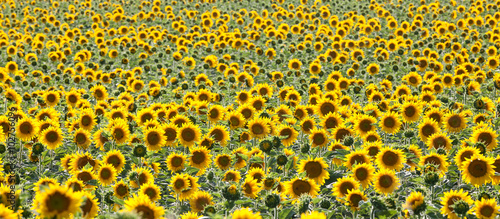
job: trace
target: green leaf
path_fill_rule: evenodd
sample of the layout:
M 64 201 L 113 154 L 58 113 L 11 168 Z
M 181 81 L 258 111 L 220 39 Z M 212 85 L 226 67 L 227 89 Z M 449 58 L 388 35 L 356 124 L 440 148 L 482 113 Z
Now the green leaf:
M 94 179 L 87 181 L 86 184 L 94 186 L 97 186 L 98 184 L 98 180 Z
M 120 205 L 124 205 L 124 200 L 117 198 L 119 197 L 113 196 L 113 201 L 118 204 Z
M 238 200 L 233 203 L 237 205 L 242 205 L 252 203 L 252 200 L 246 199 L 242 200 Z
M 287 208 L 289 209 L 285 209 L 280 212 L 278 216 L 279 219 L 284 219 L 293 218 L 291 217 L 292 215 L 292 208 Z

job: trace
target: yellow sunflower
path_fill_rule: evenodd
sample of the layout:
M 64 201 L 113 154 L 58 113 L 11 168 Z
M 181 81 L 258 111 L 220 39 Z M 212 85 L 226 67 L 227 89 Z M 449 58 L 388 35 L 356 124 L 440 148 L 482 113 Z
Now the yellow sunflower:
M 170 153 L 166 160 L 168 170 L 172 171 L 173 172 L 178 172 L 184 169 L 184 168 L 187 158 L 185 155 L 176 153 L 174 152 L 175 153 Z
M 406 201 L 403 205 L 403 208 L 414 211 L 418 208 L 423 204 L 424 204 L 424 196 L 421 192 L 417 192 L 413 191 L 406 199 Z
M 328 143 L 329 142 L 328 137 L 329 133 L 325 130 L 323 129 L 319 129 L 315 127 L 310 131 L 309 138 L 311 146 L 312 147 L 318 147 L 322 148 L 326 146 Z
M 486 147 L 489 152 L 497 147 L 497 140 L 498 134 L 490 127 L 484 127 L 480 128 L 474 128 L 473 134 L 472 135 L 470 139 L 473 143 L 482 142 Z
M 129 195 L 130 193 L 130 189 L 128 185 L 121 180 L 113 186 L 114 194 L 117 198 L 122 199 L 123 199 Z
M 193 147 L 191 151 L 191 155 L 189 159 L 189 165 L 192 167 L 199 168 L 197 169 L 203 170 L 209 166 L 211 162 L 211 158 L 212 156 L 207 148 L 203 147 Z
M 367 163 L 364 163 L 360 164 L 356 164 L 352 170 L 351 177 L 357 180 L 361 184 L 363 188 L 366 188 L 372 184 L 373 179 L 375 171 L 375 169 L 371 164 Z
M 117 173 L 121 173 L 125 165 L 126 160 L 125 159 L 124 155 L 118 150 L 111 150 L 106 154 L 102 160 L 104 164 L 111 164 L 115 169 Z
M 310 157 L 306 160 L 301 160 L 300 162 L 298 171 L 301 173 L 305 172 L 307 177 L 311 179 L 315 180 L 318 185 L 321 186 L 324 184 L 326 179 L 329 179 L 330 175 L 328 171 L 327 172 L 328 166 L 328 164 L 324 161 L 322 157 L 318 158 L 312 158 Z
M 350 206 L 352 211 L 356 211 L 360 209 L 359 202 L 363 201 L 367 201 L 368 199 L 364 194 L 363 192 L 358 189 L 352 189 L 350 190 L 349 190 L 346 196 L 346 205 Z
M 149 151 L 157 151 L 161 150 L 161 147 L 165 145 L 165 141 L 164 130 L 159 127 L 155 128 L 147 128 L 144 133 L 144 139 L 143 139 Z
M 63 137 L 61 129 L 57 127 L 49 127 L 40 133 L 39 140 L 39 141 L 50 149 L 54 150 L 60 146 L 62 145 Z
M 434 149 L 438 150 L 436 149 L 442 148 L 446 150 L 446 151 L 450 151 L 452 146 L 451 141 L 451 140 L 446 134 L 442 132 L 437 132 L 439 133 L 435 133 L 428 137 L 426 144 L 427 142 L 428 150 Z
M 200 140 L 201 134 L 200 128 L 192 123 L 184 123 L 179 129 L 177 133 L 177 139 L 179 139 L 182 146 L 186 147 L 190 147 L 192 146 Z
M 345 156 L 345 160 L 344 165 L 345 166 L 349 169 L 352 169 L 354 165 L 358 164 L 367 163 L 369 164 L 370 162 L 370 158 L 368 154 L 368 151 L 364 150 L 358 150 L 354 151 L 351 151 L 350 153 Z
M 376 158 L 377 167 L 386 169 L 399 171 L 404 167 L 404 163 L 406 163 L 406 157 L 403 152 L 403 151 L 399 149 L 395 149 L 387 147 L 383 147 L 377 155 Z
M 399 118 L 399 117 L 398 113 L 391 111 L 389 111 L 382 116 L 379 123 L 379 128 L 380 126 L 381 130 L 387 133 L 393 134 L 399 132 L 401 125 L 402 124 Z
M 193 195 L 190 199 L 191 211 L 196 212 L 200 212 L 204 210 L 205 206 L 214 204 L 213 203 L 212 201 L 213 197 L 210 194 L 210 193 L 203 191 L 197 191 L 197 192 L 193 194 Z
M 464 113 L 462 112 L 460 113 L 447 113 L 443 118 L 443 123 L 445 126 L 446 130 L 450 132 L 455 133 L 462 131 L 464 129 L 465 129 L 467 121 Z
M 148 218 L 155 219 L 160 218 L 164 215 L 164 210 L 162 206 L 158 206 L 153 202 L 151 202 L 148 196 L 140 194 L 141 195 L 134 195 L 130 198 L 126 200 L 124 205 L 125 209 L 122 211 L 129 212 L 133 212 L 137 213 L 143 217 L 144 218 Z
M 293 145 L 297 139 L 298 135 L 298 132 L 292 126 L 288 125 L 281 125 L 279 129 L 278 130 L 278 136 L 282 137 L 281 138 L 281 143 L 286 147 Z
M 231 218 L 234 219 L 250 219 L 248 218 L 257 219 L 262 219 L 262 217 L 260 214 L 260 212 L 255 212 L 255 213 L 248 208 L 242 208 L 237 210 L 236 210 L 232 213 Z
M 33 138 L 35 137 L 38 132 L 38 127 L 39 129 L 38 123 L 37 121 L 28 117 L 24 117 L 17 122 L 16 127 L 16 137 L 21 140 L 24 141 L 29 141 Z
M 255 118 L 251 120 L 250 120 L 247 125 L 250 136 L 253 138 L 261 139 L 267 136 L 270 132 L 267 122 L 261 118 Z
M 435 120 L 427 118 L 424 118 L 422 122 L 418 125 L 419 131 L 419 135 L 420 139 L 424 142 L 427 142 L 430 136 L 436 133 L 438 133 L 442 130 L 439 127 L 439 125 Z
M 181 194 L 183 190 L 187 189 L 191 186 L 190 185 L 189 181 L 186 175 L 182 174 L 176 174 L 176 175 L 172 177 L 170 181 L 170 185 L 172 188 L 172 189 L 177 195 Z
M 315 197 L 317 196 L 319 191 L 320 191 L 320 186 L 316 184 L 317 183 L 313 180 L 307 178 L 303 179 L 298 178 L 294 178 L 287 182 L 285 182 L 285 189 L 284 193 L 288 195 L 291 199 L 295 199 L 299 198 L 302 194 L 307 194 L 314 198 Z
M 400 112 L 402 116 L 404 121 L 407 122 L 412 123 L 418 120 L 422 111 L 422 107 L 420 102 L 405 102 L 405 103 L 401 105 L 400 109 L 401 111 Z
M 337 199 L 346 197 L 347 196 L 349 191 L 358 189 L 360 185 L 358 181 L 351 177 L 345 177 L 337 180 L 337 182 L 333 184 L 333 192 Z
M 421 157 L 419 162 L 419 166 L 425 167 L 425 165 L 429 164 L 436 165 L 441 175 L 443 175 L 447 172 L 449 163 L 448 164 L 446 155 L 437 154 L 436 152 L 431 152 L 431 153 L 425 156 Z
M 474 211 L 476 215 L 479 219 L 491 219 L 496 218 L 496 214 L 497 215 L 500 208 L 497 204 L 496 200 L 494 199 L 489 199 L 481 198 L 481 200 L 476 200 L 475 203 Z
M 104 186 L 110 185 L 112 183 L 116 180 L 117 176 L 117 172 L 113 165 L 111 164 L 101 163 L 101 165 L 98 171 L 97 176 L 99 180 L 100 183 Z
M 227 145 L 227 141 L 229 140 L 229 132 L 228 132 L 226 127 L 222 125 L 215 125 L 217 126 L 213 126 L 209 131 L 207 135 L 212 137 L 214 141 L 218 142 L 223 147 Z
M 485 184 L 491 181 L 491 176 L 495 174 L 493 163 L 496 161 L 492 158 L 486 157 L 480 154 L 474 154 L 470 159 L 466 159 L 462 164 L 461 171 L 462 169 L 462 177 L 465 183 L 470 183 L 477 187 Z
M 99 203 L 95 195 L 88 192 L 83 192 L 83 197 L 85 197 L 85 201 L 80 207 L 80 209 L 82 213 L 83 218 L 87 219 L 94 218 L 98 215 L 99 207 Z
M 474 202 L 469 195 L 468 192 L 464 192 L 462 188 L 458 191 L 454 190 L 450 190 L 449 192 L 446 192 L 445 191 L 440 203 L 444 206 L 440 209 L 441 214 L 446 215 L 450 218 L 460 218 L 454 211 L 454 204 L 459 201 L 463 201 L 467 203 L 470 207 Z
M 79 148 L 85 149 L 89 148 L 88 147 L 92 142 L 90 133 L 84 129 L 80 128 L 75 131 L 73 140 Z
M 380 193 L 382 193 L 387 196 L 389 194 L 393 193 L 397 188 L 400 185 L 399 180 L 396 176 L 395 172 L 391 170 L 385 169 L 381 169 L 375 174 L 374 179 L 374 186 L 376 191 Z
M 50 183 L 49 188 L 37 194 L 33 204 L 33 209 L 37 211 L 42 217 L 53 218 L 68 218 L 71 214 L 75 214 L 80 211 L 80 206 L 82 202 L 82 194 L 78 192 L 73 192 L 73 190 L 68 188 L 57 185 L 51 184 Z

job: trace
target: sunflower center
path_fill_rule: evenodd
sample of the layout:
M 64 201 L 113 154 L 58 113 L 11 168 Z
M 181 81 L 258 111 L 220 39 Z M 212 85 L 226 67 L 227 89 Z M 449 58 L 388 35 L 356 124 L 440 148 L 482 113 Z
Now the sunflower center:
M 305 169 L 309 178 L 316 178 L 320 176 L 323 170 L 321 164 L 318 162 L 316 162 L 312 161 L 314 162 L 309 162 L 305 165 L 304 169 Z
M 485 145 L 490 145 L 490 142 L 491 144 L 493 138 L 490 133 L 485 132 L 481 132 L 483 133 L 480 133 L 478 137 L 478 141 L 482 141 Z
M 104 95 L 102 91 L 100 90 L 95 90 L 95 92 L 94 93 L 97 98 L 102 98 Z
M 92 177 L 90 173 L 86 172 L 82 172 L 78 174 L 78 179 L 82 181 L 82 182 L 86 182 L 92 179 Z
M 324 144 L 326 139 L 325 140 L 325 136 L 321 133 L 316 133 L 315 135 L 314 133 L 313 139 L 313 143 L 316 145 L 320 145 Z
M 169 128 L 165 130 L 165 134 L 167 137 L 167 139 L 165 140 L 172 142 L 170 141 L 174 141 L 176 137 L 176 130 L 171 128 Z
M 46 135 L 46 140 L 51 143 L 52 143 L 56 142 L 59 138 L 59 136 L 57 132 L 55 131 L 49 131 Z
M 309 193 L 311 189 L 311 184 L 310 186 L 309 182 L 301 180 L 295 180 L 292 185 L 293 193 L 298 196 L 300 196 L 305 193 Z
M 125 135 L 123 130 L 118 128 L 119 129 L 115 129 L 113 134 L 114 134 L 115 139 L 118 140 L 122 139 Z
M 82 133 L 78 133 L 75 137 L 76 143 L 80 145 L 85 143 L 87 140 L 87 139 L 86 135 Z
M 68 187 L 73 189 L 73 191 L 77 192 L 82 190 L 81 186 L 79 185 L 81 184 L 76 183 L 72 183 L 69 185 L 70 186 Z
M 288 128 L 283 129 L 280 133 L 280 134 L 282 137 L 286 137 L 286 139 L 288 139 L 292 137 L 292 131 Z
M 31 123 L 29 122 L 23 122 L 20 126 L 20 130 L 22 134 L 31 134 L 32 131 L 33 133 L 33 127 Z
M 449 198 L 447 203 L 448 207 L 451 210 L 449 211 L 454 211 L 454 207 L 453 209 L 452 204 L 453 206 L 455 202 L 461 200 L 462 198 L 458 196 L 453 196 Z
M 380 180 L 380 186 L 384 188 L 388 188 L 392 186 L 393 184 L 393 180 L 391 176 L 387 175 L 383 175 L 382 177 L 381 175 L 379 182 Z
M 448 121 L 448 123 L 452 128 L 456 128 L 460 127 L 462 123 L 461 119 L 459 115 L 455 115 L 451 117 L 450 117 Z
M 53 103 L 51 102 L 55 102 L 57 98 L 56 97 L 54 94 L 50 94 L 48 95 L 47 96 L 47 101 Z
M 116 193 L 120 196 L 124 196 L 128 193 L 128 189 L 126 185 L 119 185 L 116 190 Z
M 347 195 L 348 191 L 354 189 L 354 185 L 350 182 L 345 182 L 341 184 L 340 187 L 340 191 L 344 196 Z
M 356 170 L 355 174 L 356 178 L 360 181 L 365 181 L 363 180 L 367 179 L 368 175 L 368 170 L 364 168 L 360 168 Z
M 82 206 L 81 207 L 83 214 L 83 216 L 85 216 L 90 213 L 91 210 L 93 206 L 93 204 L 89 198 L 87 198 L 85 204 Z
M 146 174 L 142 173 L 141 173 L 138 178 L 138 181 L 140 185 L 145 184 L 147 182 L 147 178 Z
M 229 173 L 225 175 L 225 179 L 228 181 L 231 181 L 235 179 L 235 175 L 233 173 Z
M 294 61 L 291 65 L 292 68 L 294 69 L 298 69 L 299 67 L 299 63 L 295 62 Z
M 181 135 L 184 141 L 190 142 L 194 140 L 195 138 L 195 134 L 194 130 L 193 130 L 189 128 L 183 130 Z
M 397 154 L 391 151 L 386 151 L 382 157 L 382 160 L 385 165 L 390 166 L 394 166 L 399 160 L 399 158 Z
M 180 167 L 182 165 L 183 161 L 184 160 L 180 157 L 174 157 L 173 159 L 172 157 L 171 163 L 173 167 Z
M 364 156 L 360 155 L 355 155 L 351 158 L 350 163 L 351 165 L 358 164 L 366 163 L 365 162 Z
M 70 209 L 68 209 L 71 202 L 70 198 L 63 194 L 58 192 L 53 193 L 55 194 L 50 195 L 46 201 L 46 205 L 50 213 L 51 212 L 56 211 L 59 213 L 69 210 Z
M 176 189 L 180 189 L 184 187 L 185 185 L 185 184 L 184 180 L 180 179 L 179 179 L 175 181 L 174 185 Z
M 112 174 L 111 175 L 111 171 L 107 168 L 103 168 L 105 169 L 102 169 L 100 173 L 100 177 L 105 180 L 106 180 L 110 179 Z
M 91 116 L 86 115 L 81 118 L 81 122 L 83 126 L 89 126 L 91 124 L 92 120 L 90 117 Z
M 114 155 L 113 155 L 111 156 L 107 159 L 107 163 L 108 163 L 112 164 L 116 169 L 121 163 L 121 160 L 119 159 L 120 158 Z
M 207 198 L 203 197 L 200 197 L 202 198 L 198 198 L 195 202 L 196 208 L 197 209 L 203 210 L 205 206 L 209 204 L 209 200 Z
M 435 132 L 435 128 L 430 124 L 426 124 L 426 125 L 422 127 L 422 133 L 425 137 L 429 137 L 431 135 Z
M 361 195 L 357 194 L 352 194 L 349 199 L 350 204 L 354 207 L 358 207 L 359 205 L 359 203 L 362 199 Z
M 337 119 L 333 118 L 327 118 L 325 122 L 325 126 L 327 129 L 336 128 L 338 126 L 338 122 Z
M 394 118 L 390 117 L 389 117 L 385 119 L 384 122 L 384 126 L 389 128 L 393 128 L 394 127 L 396 122 Z
M 328 113 L 333 112 L 335 111 L 335 107 L 332 103 L 326 102 L 321 105 L 320 110 L 323 115 L 327 115 Z
M 371 130 L 372 128 L 372 122 L 369 120 L 364 120 L 360 122 L 359 126 L 360 130 L 364 131 L 362 132 L 367 132 Z
M 488 168 L 487 167 L 487 163 L 484 161 L 478 159 L 471 162 L 468 167 L 468 172 L 473 176 L 477 178 L 485 176 L 487 173 Z
M 262 125 L 258 124 L 254 124 L 252 127 L 252 132 L 255 134 L 260 135 L 258 134 L 263 134 L 264 132 L 264 127 L 263 129 Z
M 239 119 L 234 117 L 231 117 L 230 120 L 232 126 L 238 126 L 240 123 Z
M 413 106 L 408 106 L 407 109 L 406 107 L 404 112 L 407 117 L 413 117 L 415 115 L 416 111 L 415 107 Z
M 305 121 L 302 125 L 302 129 L 307 132 L 309 132 L 312 128 L 313 125 L 312 124 L 310 121 Z
M 155 214 L 154 210 L 149 207 L 149 206 L 140 205 L 135 208 L 135 209 L 142 217 L 144 219 L 153 219 L 155 218 Z
M 482 208 L 480 210 L 481 215 L 487 217 L 491 217 L 494 212 L 494 208 L 488 205 L 484 205 L 486 206 L 482 206 Z
M 200 164 L 204 162 L 206 158 L 204 153 L 202 152 L 194 152 L 193 155 L 192 159 L 195 164 Z
M 210 110 L 209 114 L 210 118 L 214 119 L 218 118 L 219 114 L 219 113 L 217 109 L 213 109 L 211 110 Z
M 149 120 L 152 120 L 153 119 L 153 115 L 149 113 L 147 113 L 141 116 L 141 122 L 143 122 L 143 123 Z
M 438 149 L 439 148 L 443 147 L 444 149 L 446 146 L 446 144 L 447 142 L 445 138 L 440 136 L 441 137 L 438 137 L 433 140 L 433 144 L 434 148 Z
M 410 77 L 409 80 L 409 81 L 411 84 L 415 84 L 419 81 L 414 77 Z
M 156 132 L 152 132 L 147 135 L 147 140 L 149 144 L 154 146 L 158 144 L 160 141 L 160 135 Z
M 221 130 L 217 129 L 216 129 L 212 131 L 211 136 L 213 136 L 215 140 L 220 142 L 221 141 L 222 141 L 224 136 Z
M 218 161 L 219 164 L 224 167 L 229 165 L 230 164 L 230 160 L 229 157 L 225 156 L 223 156 L 219 158 Z

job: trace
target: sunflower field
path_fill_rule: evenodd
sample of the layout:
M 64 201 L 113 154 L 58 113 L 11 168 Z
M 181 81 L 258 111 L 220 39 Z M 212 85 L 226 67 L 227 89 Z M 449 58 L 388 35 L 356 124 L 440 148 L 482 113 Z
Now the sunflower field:
M 70 218 L 183 218 L 287 219 L 294 218 L 496 218 L 500 209 L 500 150 L 498 136 L 500 125 L 500 0 L 167 0 L 1 0 L 0 29 L 0 218 L 12 219 L 25 218 L 55 219 Z

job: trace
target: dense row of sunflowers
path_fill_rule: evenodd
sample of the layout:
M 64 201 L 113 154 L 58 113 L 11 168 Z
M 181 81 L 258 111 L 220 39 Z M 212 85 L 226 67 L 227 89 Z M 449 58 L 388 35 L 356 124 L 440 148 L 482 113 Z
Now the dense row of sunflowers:
M 147 1 L 143 0 L 71 1 L 2 0 L 0 43 L 0 91 L 2 95 L 0 123 L 1 181 L 0 218 L 163 218 L 197 218 L 204 215 L 216 218 L 355 218 L 404 217 L 460 218 L 465 217 L 494 218 L 499 212 L 500 155 L 498 145 L 500 75 L 498 71 L 500 54 L 500 0 L 401 1 L 277 0 L 270 1 L 220 0 Z

